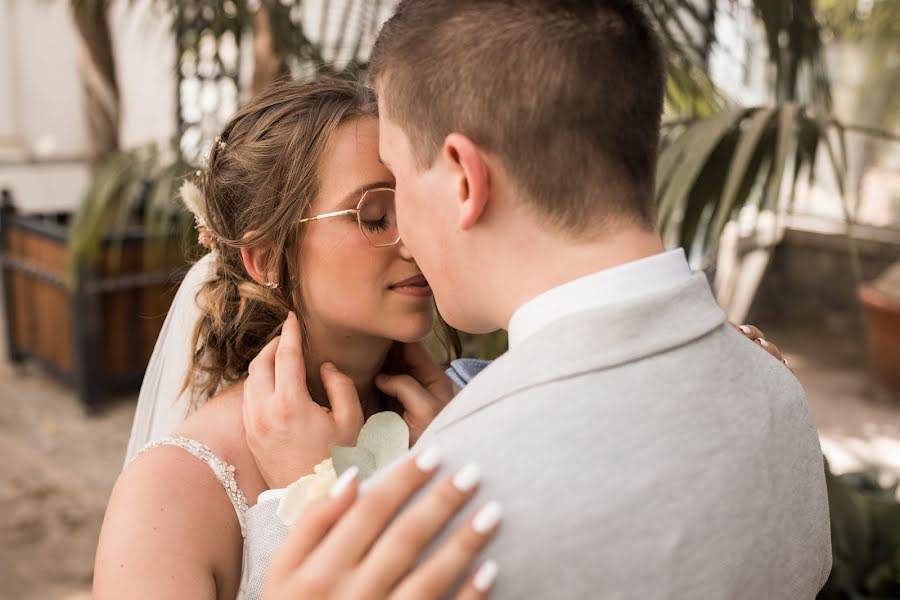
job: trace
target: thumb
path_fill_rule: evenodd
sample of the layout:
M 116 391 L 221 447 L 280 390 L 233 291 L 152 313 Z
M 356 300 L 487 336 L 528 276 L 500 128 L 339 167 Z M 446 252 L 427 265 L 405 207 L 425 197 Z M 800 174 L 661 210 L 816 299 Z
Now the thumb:
M 321 379 L 331 406 L 333 418 L 338 430 L 341 444 L 351 446 L 355 445 L 364 421 L 364 417 L 356 388 L 353 382 L 349 377 L 338 370 L 334 364 L 327 362 L 322 365 L 320 371 Z
M 415 379 L 408 375 L 382 375 L 377 376 L 375 382 L 377 387 L 384 393 L 398 399 L 408 413 L 419 416 L 426 416 L 434 412 L 434 407 L 436 400 L 433 395 L 429 392 Z

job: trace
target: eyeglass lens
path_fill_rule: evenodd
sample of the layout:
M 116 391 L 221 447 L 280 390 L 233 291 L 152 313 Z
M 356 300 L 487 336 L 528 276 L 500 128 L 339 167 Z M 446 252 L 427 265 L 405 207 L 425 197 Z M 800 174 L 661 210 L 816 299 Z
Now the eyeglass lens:
M 395 244 L 399 239 L 399 233 L 397 228 L 394 195 L 393 189 L 373 189 L 365 193 L 359 205 L 359 223 L 361 231 L 374 246 L 387 246 Z

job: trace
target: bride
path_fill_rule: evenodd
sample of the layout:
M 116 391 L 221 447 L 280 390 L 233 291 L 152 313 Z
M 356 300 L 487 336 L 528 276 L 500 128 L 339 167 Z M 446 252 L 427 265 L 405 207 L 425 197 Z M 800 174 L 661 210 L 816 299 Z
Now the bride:
M 187 376 L 189 416 L 181 424 L 162 396 L 140 409 L 129 453 L 135 455 L 118 479 L 110 498 L 97 552 L 94 589 L 97 597 L 138 597 L 233 598 L 246 593 L 246 573 L 243 568 L 246 515 L 266 485 L 245 442 L 241 410 L 242 382 L 251 361 L 278 333 L 287 315 L 295 315 L 303 333 L 307 383 L 313 400 L 326 408 L 329 390 L 353 384 L 360 399 L 356 406 L 322 409 L 303 436 L 307 474 L 338 445 L 353 446 L 364 418 L 382 410 L 403 411 L 397 402 L 375 387 L 376 374 L 401 370 L 402 353 L 396 342 L 417 342 L 432 330 L 434 309 L 430 288 L 397 233 L 393 210 L 393 177 L 378 160 L 376 104 L 370 91 L 354 82 L 325 81 L 280 84 L 253 101 L 229 122 L 211 150 L 207 168 L 197 177 L 200 239 L 214 249 L 188 277 L 200 282 Z M 177 363 L 189 355 L 176 353 L 158 357 L 174 375 L 184 372 Z M 165 372 L 163 385 L 171 395 L 173 378 Z M 138 440 L 154 442 L 135 453 Z M 189 324 L 173 322 L 174 333 Z
M 268 487 L 246 442 L 242 413 L 243 383 L 252 360 L 278 335 L 284 321 L 302 332 L 305 379 L 311 396 L 320 406 L 298 437 L 306 474 L 338 445 L 353 445 L 365 417 L 385 409 L 404 413 L 404 407 L 376 386 L 376 374 L 404 372 L 406 350 L 432 330 L 434 311 L 430 288 L 396 232 L 391 173 L 379 162 L 376 105 L 370 90 L 349 81 L 278 84 L 250 103 L 230 121 L 212 147 L 207 167 L 182 194 L 197 215 L 201 242 L 212 250 L 187 274 L 160 337 L 142 390 L 125 467 L 111 494 L 98 546 L 94 577 L 95 598 L 246 598 L 260 593 L 248 580 L 245 537 L 257 496 Z M 436 329 L 448 348 L 458 351 L 458 341 L 438 318 Z M 342 387 L 352 386 L 360 401 L 337 403 Z M 424 426 L 433 415 L 405 415 L 408 420 Z

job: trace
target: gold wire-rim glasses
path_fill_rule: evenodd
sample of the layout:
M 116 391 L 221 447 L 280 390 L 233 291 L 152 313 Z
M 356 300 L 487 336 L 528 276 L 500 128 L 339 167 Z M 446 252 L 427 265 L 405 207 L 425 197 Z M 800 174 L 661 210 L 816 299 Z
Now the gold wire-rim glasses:
M 375 243 L 370 236 L 365 230 L 362 222 L 361 213 L 361 208 L 368 195 L 373 192 L 389 192 L 393 195 L 396 191 L 392 188 L 384 187 L 377 187 L 365 191 L 360 198 L 356 208 L 326 213 L 305 218 L 298 221 L 299 224 L 335 217 L 353 214 L 356 215 L 357 224 L 361 234 L 365 237 L 370 244 L 375 247 L 388 247 L 393 246 L 400 242 L 400 235 L 398 230 L 395 240 L 387 243 Z

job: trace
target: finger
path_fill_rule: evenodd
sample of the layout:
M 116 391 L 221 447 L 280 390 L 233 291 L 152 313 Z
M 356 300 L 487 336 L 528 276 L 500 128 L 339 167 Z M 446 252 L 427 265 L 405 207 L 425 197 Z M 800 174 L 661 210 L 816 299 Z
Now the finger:
M 456 600 L 479 600 L 486 598 L 493 586 L 499 572 L 499 566 L 494 560 L 489 560 L 484 562 L 472 576 L 467 581 L 457 594 Z
M 292 570 L 303 564 L 312 551 L 319 545 L 334 525 L 347 511 L 356 499 L 358 494 L 358 471 L 354 469 L 353 472 L 345 472 L 332 488 L 332 492 L 328 497 L 311 503 L 304 511 L 273 558 L 269 572 Z
M 281 340 L 276 351 L 275 362 L 275 388 L 287 398 L 295 398 L 297 389 L 306 389 L 306 378 L 299 322 L 295 314 L 290 312 L 282 328 Z
M 271 397 L 274 392 L 275 384 L 275 355 L 280 340 L 280 336 L 270 341 L 250 364 L 248 370 L 248 376 L 244 386 L 244 401 L 242 405 L 243 418 L 246 431 L 255 430 L 257 425 L 261 421 L 260 400 Z
M 783 362 L 785 362 L 781 352 L 777 346 L 763 338 L 759 338 L 757 341 L 758 344 L 770 354 L 777 359 Z
M 380 375 L 375 378 L 375 383 L 379 390 L 388 395 L 396 398 L 410 414 L 427 416 L 435 412 L 437 399 L 412 377 L 408 375 Z
M 355 384 L 349 377 L 338 370 L 333 363 L 324 363 L 320 370 L 323 385 L 330 404 L 334 421 L 339 433 L 340 445 L 355 446 L 360 431 L 364 422 L 364 417 Z
M 754 341 L 760 338 L 764 338 L 765 336 L 763 332 L 755 326 L 749 325 L 744 324 L 739 326 L 734 325 L 744 336 Z
M 328 569 L 358 563 L 401 506 L 434 475 L 440 460 L 440 452 L 435 448 L 431 448 L 400 463 L 370 489 L 335 527 L 324 542 L 315 552 L 312 558 L 323 568 Z
M 446 541 L 421 565 L 414 570 L 400 585 L 397 590 L 397 596 L 401 598 L 434 598 L 443 597 L 460 578 L 479 552 L 496 533 L 503 510 L 497 502 L 490 502 L 480 509 L 467 523 L 463 525 Z
M 459 511 L 473 496 L 477 488 L 477 477 L 472 476 L 471 467 L 467 467 L 452 476 L 446 478 L 400 514 L 376 542 L 360 566 L 360 576 L 364 581 L 377 582 L 373 590 L 375 597 L 385 593 L 400 579 L 415 562 L 425 547 L 444 527 L 451 517 Z

